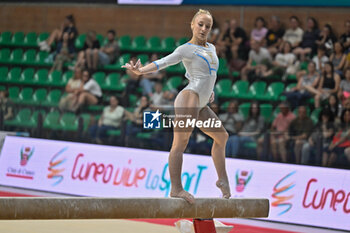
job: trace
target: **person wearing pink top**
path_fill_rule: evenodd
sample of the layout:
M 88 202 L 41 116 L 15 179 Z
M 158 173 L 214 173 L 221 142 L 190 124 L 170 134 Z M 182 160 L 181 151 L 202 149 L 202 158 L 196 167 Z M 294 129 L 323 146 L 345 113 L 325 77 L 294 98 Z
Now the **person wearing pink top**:
M 286 143 L 288 139 L 288 131 L 290 123 L 294 120 L 296 116 L 291 112 L 289 106 L 287 102 L 283 102 L 279 105 L 280 111 L 280 112 L 274 120 L 271 127 L 271 135 L 270 139 L 271 147 L 271 151 L 274 161 L 278 161 L 287 162 L 287 158 Z
M 251 39 L 253 39 L 260 42 L 261 41 L 264 39 L 268 31 L 269 30 L 265 27 L 266 25 L 266 23 L 263 17 L 257 17 L 255 21 L 254 29 L 251 32 Z

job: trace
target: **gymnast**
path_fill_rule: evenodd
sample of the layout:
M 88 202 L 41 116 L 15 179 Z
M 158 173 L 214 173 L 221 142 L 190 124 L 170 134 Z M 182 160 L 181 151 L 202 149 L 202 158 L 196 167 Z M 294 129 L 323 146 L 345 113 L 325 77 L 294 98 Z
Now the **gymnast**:
M 144 74 L 156 71 L 178 63 L 182 61 L 186 70 L 185 76 L 190 82 L 177 96 L 174 103 L 175 113 L 175 121 L 183 119 L 186 115 L 191 116 L 196 119 L 204 121 L 210 118 L 220 119 L 216 115 L 206 104 L 214 101 L 214 93 L 213 91 L 217 75 L 217 70 L 219 66 L 219 62 L 214 45 L 207 42 L 208 35 L 212 27 L 213 21 L 212 15 L 209 11 L 200 9 L 194 16 L 191 22 L 192 36 L 190 41 L 176 48 L 172 54 L 142 67 L 139 59 L 135 64 L 131 61 L 122 66 L 138 75 Z M 180 129 L 180 127 L 174 127 L 174 132 L 173 141 L 169 156 L 169 170 L 171 182 L 171 189 L 170 196 L 182 198 L 192 204 L 195 202 L 193 195 L 184 190 L 181 181 L 181 175 L 183 159 L 183 153 L 186 148 L 193 129 L 193 128 Z M 199 129 L 214 140 L 211 153 L 218 177 L 216 185 L 221 191 L 224 198 L 230 198 L 230 188 L 225 165 L 225 146 L 228 138 L 228 134 L 221 123 L 221 127 L 215 129 L 202 127 Z

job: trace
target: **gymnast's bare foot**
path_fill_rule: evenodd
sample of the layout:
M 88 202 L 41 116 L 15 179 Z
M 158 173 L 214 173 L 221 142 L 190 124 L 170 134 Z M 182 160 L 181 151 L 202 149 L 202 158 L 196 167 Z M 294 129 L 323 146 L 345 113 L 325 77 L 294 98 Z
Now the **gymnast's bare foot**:
M 185 190 L 182 190 L 178 191 L 171 191 L 170 194 L 171 197 L 183 198 L 184 199 L 191 204 L 194 204 L 195 203 L 195 199 L 193 195 L 192 195 L 186 191 Z
M 216 183 L 216 186 L 221 190 L 223 197 L 224 198 L 229 199 L 231 196 L 230 189 L 228 181 L 220 180 L 219 179 Z

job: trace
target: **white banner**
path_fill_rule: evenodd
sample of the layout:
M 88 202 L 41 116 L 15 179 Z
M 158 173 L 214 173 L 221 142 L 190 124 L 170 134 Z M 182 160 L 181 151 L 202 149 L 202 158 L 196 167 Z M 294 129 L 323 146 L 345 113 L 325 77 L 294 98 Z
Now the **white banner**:
M 170 190 L 170 180 L 168 170 L 168 153 L 166 152 L 87 144 L 7 136 L 0 157 L 0 185 L 76 195 L 107 197 L 168 197 Z M 252 197 L 269 198 L 271 206 L 269 220 L 347 230 L 350 230 L 350 172 L 346 170 L 284 164 L 234 159 L 227 159 L 227 169 L 230 181 L 233 197 Z M 185 154 L 182 178 L 185 189 L 192 193 L 197 197 L 219 197 L 221 192 L 214 186 L 217 178 L 212 159 L 208 156 L 202 156 Z

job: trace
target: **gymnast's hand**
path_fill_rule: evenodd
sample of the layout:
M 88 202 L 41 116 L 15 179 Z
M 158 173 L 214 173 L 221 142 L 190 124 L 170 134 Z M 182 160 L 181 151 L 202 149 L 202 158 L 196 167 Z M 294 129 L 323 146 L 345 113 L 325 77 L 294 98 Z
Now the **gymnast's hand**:
M 130 63 L 126 63 L 126 64 L 121 67 L 124 68 L 125 68 L 131 71 L 137 75 L 141 75 L 143 73 L 140 70 L 141 65 L 142 67 L 141 62 L 139 58 L 138 60 L 135 65 L 134 63 L 131 59 Z
M 213 91 L 209 99 L 209 103 L 212 103 L 214 101 L 215 97 L 215 93 Z

